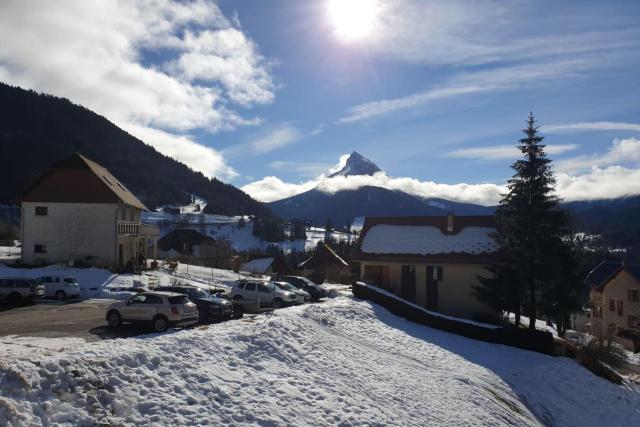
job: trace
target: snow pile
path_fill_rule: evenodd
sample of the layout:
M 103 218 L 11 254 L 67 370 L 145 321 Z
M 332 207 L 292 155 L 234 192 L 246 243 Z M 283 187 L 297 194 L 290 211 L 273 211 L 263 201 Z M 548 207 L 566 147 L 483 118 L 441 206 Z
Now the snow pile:
M 419 254 L 423 255 L 449 253 L 457 253 L 478 254 L 495 252 L 497 248 L 496 244 L 491 235 L 496 229 L 488 227 L 466 227 L 456 234 L 446 235 L 437 227 L 429 226 L 382 225 L 372 226 L 364 236 L 361 248 L 363 252 L 370 253 L 393 254 Z
M 410 323 L 375 305 L 342 296 L 324 303 L 293 307 L 267 315 L 190 330 L 89 344 L 54 356 L 35 351 L 28 357 L 7 357 L 0 364 L 0 425 L 23 425 L 198 425 L 466 425 L 483 426 L 582 425 L 634 425 L 640 414 L 640 396 L 636 388 L 616 386 L 596 377 L 572 361 L 468 339 Z

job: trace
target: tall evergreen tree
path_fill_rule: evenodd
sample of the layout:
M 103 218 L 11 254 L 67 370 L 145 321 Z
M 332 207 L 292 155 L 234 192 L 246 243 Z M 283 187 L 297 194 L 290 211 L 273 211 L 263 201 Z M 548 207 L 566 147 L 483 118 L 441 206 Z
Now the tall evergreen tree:
M 539 136 L 534 115 L 530 114 L 519 145 L 523 157 L 512 164 L 515 173 L 508 183 L 508 193 L 504 195 L 496 211 L 497 231 L 495 239 L 501 249 L 502 263 L 490 267 L 494 277 L 481 279 L 483 286 L 476 290 L 479 298 L 500 310 L 514 311 L 518 325 L 522 306 L 530 319 L 529 328 L 534 329 L 538 313 L 541 309 L 553 316 L 565 318 L 567 313 L 574 309 L 576 296 L 572 290 L 575 284 L 575 257 L 573 249 L 569 244 L 571 232 L 566 214 L 561 210 L 558 199 L 554 194 L 555 181 L 550 166 L 551 160 L 546 157 L 542 142 L 545 137 Z

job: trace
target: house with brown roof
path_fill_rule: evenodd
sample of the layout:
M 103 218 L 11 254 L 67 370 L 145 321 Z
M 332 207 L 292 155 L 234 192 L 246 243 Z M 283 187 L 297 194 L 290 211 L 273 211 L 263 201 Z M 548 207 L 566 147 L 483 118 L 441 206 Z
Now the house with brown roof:
M 589 327 L 589 331 L 592 335 L 605 338 L 610 337 L 615 341 L 623 345 L 629 349 L 634 350 L 634 339 L 640 351 L 640 265 L 632 265 L 621 262 L 603 261 L 590 272 L 586 279 L 586 283 L 590 288 L 590 295 L 591 317 Z
M 321 284 L 326 280 L 337 283 L 346 283 L 351 281 L 351 269 L 349 264 L 337 254 L 326 244 L 321 240 L 317 245 L 315 250 L 311 257 L 297 265 L 301 275 L 307 277 L 314 282 Z
M 480 285 L 478 276 L 489 275 L 486 267 L 498 258 L 498 248 L 491 234 L 495 232 L 495 218 L 491 216 L 447 216 L 384 217 L 366 217 L 353 260 L 360 263 L 360 277 L 362 281 L 391 292 L 406 300 L 420 305 L 430 310 L 453 316 L 483 320 L 495 315 L 492 309 L 475 298 L 473 287 Z
M 82 260 L 91 264 L 116 269 L 124 267 L 142 254 L 145 258 L 156 257 L 156 247 L 159 230 L 156 226 L 141 223 L 141 212 L 149 209 L 105 168 L 78 153 L 74 154 L 55 164 L 24 191 L 17 202 L 21 205 L 22 243 L 22 262 L 29 264 L 44 264 Z

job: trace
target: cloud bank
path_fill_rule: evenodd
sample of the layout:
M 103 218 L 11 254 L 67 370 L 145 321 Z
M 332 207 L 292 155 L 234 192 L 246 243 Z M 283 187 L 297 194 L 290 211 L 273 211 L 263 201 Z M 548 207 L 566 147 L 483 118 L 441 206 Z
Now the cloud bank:
M 401 191 L 424 198 L 442 198 L 454 201 L 473 203 L 488 206 L 497 204 L 506 190 L 506 184 L 482 183 L 468 183 L 446 184 L 403 177 L 391 177 L 382 171 L 372 176 L 337 176 L 332 178 L 322 175 L 317 178 L 298 183 L 288 183 L 274 176 L 270 176 L 244 186 L 242 190 L 258 200 L 265 202 L 270 202 L 296 195 L 314 188 L 331 194 L 343 190 L 352 190 L 365 186 L 374 186 Z M 557 195 L 566 201 L 589 200 L 616 198 L 640 194 L 640 140 L 630 138 L 621 140 L 615 139 L 607 152 L 590 156 L 580 156 L 562 161 L 554 162 Z M 498 155 L 512 155 L 511 151 L 503 153 L 499 150 Z M 571 147 L 555 146 L 568 151 Z M 347 155 L 341 157 L 341 161 L 346 160 Z
M 195 130 L 214 132 L 260 123 L 256 117 L 244 117 L 236 108 L 268 103 L 273 100 L 275 84 L 270 74 L 270 63 L 260 55 L 254 42 L 246 36 L 236 22 L 225 17 L 214 2 L 203 0 L 176 2 L 168 0 L 114 1 L 73 0 L 45 2 L 30 0 L 7 0 L 0 5 L 0 39 L 11 42 L 0 43 L 0 81 L 66 97 L 95 111 L 162 152 L 209 176 L 232 177 L 235 173 L 216 150 L 196 142 L 188 133 Z

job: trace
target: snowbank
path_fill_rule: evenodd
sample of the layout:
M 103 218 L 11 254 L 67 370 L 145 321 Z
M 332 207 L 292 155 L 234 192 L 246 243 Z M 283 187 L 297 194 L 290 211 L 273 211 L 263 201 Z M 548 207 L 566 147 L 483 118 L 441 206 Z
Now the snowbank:
M 295 307 L 248 319 L 177 332 L 88 344 L 53 355 L 35 350 L 28 356 L 5 357 L 0 365 L 0 424 L 7 425 L 149 425 L 420 425 L 529 426 L 542 424 L 564 426 L 635 425 L 640 414 L 640 396 L 637 388 L 615 386 L 595 376 L 572 361 L 468 339 L 417 325 L 392 315 L 380 307 L 343 295 L 323 303 Z

